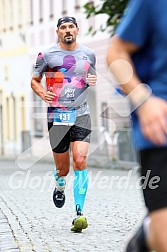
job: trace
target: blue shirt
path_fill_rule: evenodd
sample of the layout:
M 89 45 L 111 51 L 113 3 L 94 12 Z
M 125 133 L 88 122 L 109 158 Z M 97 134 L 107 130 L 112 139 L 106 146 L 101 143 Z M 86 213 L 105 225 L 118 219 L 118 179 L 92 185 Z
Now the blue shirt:
M 116 30 L 116 35 L 122 39 L 122 40 L 131 42 L 138 46 L 139 46 L 140 50 L 132 55 L 132 59 L 136 69 L 137 73 L 143 84 L 144 82 L 151 87 L 153 94 L 167 100 L 167 30 L 166 26 L 167 24 L 167 1 L 165 0 L 151 1 L 153 0 L 131 0 L 128 5 L 126 11 L 125 9 L 125 14 Z M 154 145 L 144 137 L 141 131 L 137 116 L 136 116 L 135 111 L 132 115 L 133 124 L 135 140 L 135 144 L 138 149 L 143 149 L 153 147 Z

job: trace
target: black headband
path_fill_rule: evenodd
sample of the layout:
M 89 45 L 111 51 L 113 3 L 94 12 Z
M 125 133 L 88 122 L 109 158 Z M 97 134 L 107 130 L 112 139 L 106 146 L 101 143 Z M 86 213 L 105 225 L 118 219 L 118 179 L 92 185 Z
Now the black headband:
M 59 19 L 58 20 L 57 26 L 58 28 L 61 24 L 69 22 L 75 24 L 77 28 L 77 23 L 75 18 L 74 17 L 70 17 L 66 16 L 64 17 L 63 17 Z

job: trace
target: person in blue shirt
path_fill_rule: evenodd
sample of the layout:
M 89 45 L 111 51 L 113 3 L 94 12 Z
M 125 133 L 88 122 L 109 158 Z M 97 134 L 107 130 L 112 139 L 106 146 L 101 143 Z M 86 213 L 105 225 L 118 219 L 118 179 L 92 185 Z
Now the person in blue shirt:
M 167 34 L 166 30 L 167 18 L 166 12 L 167 6 L 167 0 L 154 1 L 150 0 L 130 0 L 124 14 L 117 28 L 109 46 L 107 54 L 107 62 L 111 71 L 115 76 L 123 92 L 129 96 L 132 106 L 138 108 L 131 114 L 135 146 L 139 152 L 141 167 L 141 175 L 146 176 L 148 171 L 151 171 L 147 185 L 143 190 L 145 203 L 148 210 L 148 214 L 144 219 L 141 226 L 137 232 L 128 243 L 126 250 L 128 252 L 145 252 L 155 250 L 159 252 L 167 252 L 167 158 Z M 126 74 L 122 65 L 123 60 L 132 66 L 133 72 L 133 76 L 125 81 L 120 77 Z

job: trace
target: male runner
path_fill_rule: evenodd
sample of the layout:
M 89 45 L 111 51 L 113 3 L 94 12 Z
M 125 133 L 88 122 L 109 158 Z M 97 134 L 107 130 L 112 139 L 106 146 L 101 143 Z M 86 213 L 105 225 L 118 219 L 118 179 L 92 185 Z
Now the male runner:
M 86 161 L 86 157 L 90 141 L 91 124 L 89 108 L 87 101 L 88 87 L 96 85 L 97 80 L 95 70 L 95 64 L 96 60 L 93 51 L 86 47 L 80 44 L 78 44 L 76 40 L 79 30 L 76 19 L 73 17 L 66 17 L 59 18 L 57 25 L 57 34 L 59 42 L 50 48 L 43 52 L 38 54 L 36 63 L 31 82 L 31 86 L 34 91 L 40 98 L 51 105 L 48 108 L 48 124 L 50 143 L 53 151 L 53 155 L 55 163 L 54 175 L 56 184 L 53 196 L 53 200 L 56 207 L 61 208 L 65 202 L 65 180 L 70 168 L 70 146 L 72 152 L 74 175 L 74 199 L 76 215 L 73 221 L 71 231 L 80 232 L 88 226 L 87 220 L 83 215 L 83 209 L 88 186 L 88 174 Z M 41 85 L 41 79 L 45 73 L 46 78 L 47 90 Z

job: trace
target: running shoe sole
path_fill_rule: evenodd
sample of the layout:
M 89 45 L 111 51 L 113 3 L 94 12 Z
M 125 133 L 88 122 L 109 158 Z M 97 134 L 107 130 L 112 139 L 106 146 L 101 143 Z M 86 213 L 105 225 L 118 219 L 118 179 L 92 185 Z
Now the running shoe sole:
M 65 202 L 65 194 L 58 191 L 57 191 L 56 187 L 53 193 L 53 201 L 56 207 L 58 208 L 62 208 L 64 206 Z M 59 193 L 61 197 L 60 198 L 56 196 L 58 196 Z

